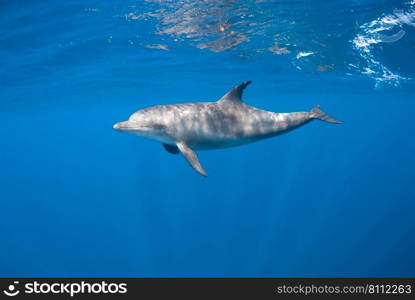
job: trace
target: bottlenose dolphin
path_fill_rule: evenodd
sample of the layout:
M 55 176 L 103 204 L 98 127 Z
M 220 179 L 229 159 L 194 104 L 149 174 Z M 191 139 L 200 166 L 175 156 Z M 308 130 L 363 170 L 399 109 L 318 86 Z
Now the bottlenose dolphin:
M 203 176 L 208 176 L 202 167 L 194 150 L 204 150 L 217 149 L 237 146 L 280 135 L 304 125 L 315 119 L 333 123 L 343 123 L 327 115 L 321 110 L 319 105 L 315 106 L 310 112 L 276 113 L 258 109 L 245 104 L 241 99 L 243 91 L 251 82 L 245 81 L 231 90 L 216 102 L 192 103 L 154 106 L 140 110 L 131 115 L 127 121 L 117 123 L 112 127 L 116 130 L 149 138 L 161 142 L 166 150 L 173 154 L 182 153 L 192 167 Z

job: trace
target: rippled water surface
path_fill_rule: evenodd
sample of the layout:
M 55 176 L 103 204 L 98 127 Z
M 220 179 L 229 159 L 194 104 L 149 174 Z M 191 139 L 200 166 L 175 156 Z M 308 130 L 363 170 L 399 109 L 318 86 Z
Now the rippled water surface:
M 0 1 L 0 200 L 2 215 L 0 219 L 0 276 L 382 276 L 413 276 L 415 267 L 414 217 L 415 129 L 412 117 L 415 106 L 415 1 L 386 0 L 290 1 L 264 0 L 204 0 L 86 1 Z M 204 179 L 192 170 L 181 156 L 171 155 L 158 143 L 113 131 L 112 124 L 126 119 L 136 110 L 153 105 L 217 100 L 232 87 L 245 80 L 253 81 L 243 96 L 249 105 L 276 112 L 308 111 L 317 104 L 345 124 L 335 125 L 316 121 L 286 135 L 242 147 L 199 153 L 200 161 L 210 176 Z

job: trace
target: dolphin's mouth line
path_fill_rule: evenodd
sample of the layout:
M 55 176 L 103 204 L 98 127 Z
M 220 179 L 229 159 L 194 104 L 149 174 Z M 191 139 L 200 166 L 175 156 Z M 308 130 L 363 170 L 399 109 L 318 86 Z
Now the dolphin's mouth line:
M 116 130 L 125 131 L 143 131 L 143 129 L 141 128 L 128 128 L 122 127 Z
M 124 126 L 119 123 L 117 123 L 113 125 L 113 129 L 119 131 L 139 131 L 141 128 L 141 130 L 144 128 L 130 127 Z

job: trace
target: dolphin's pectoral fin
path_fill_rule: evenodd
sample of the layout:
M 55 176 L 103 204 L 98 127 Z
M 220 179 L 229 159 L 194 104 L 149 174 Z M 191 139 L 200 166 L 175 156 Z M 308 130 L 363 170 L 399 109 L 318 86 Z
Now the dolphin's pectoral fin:
M 164 147 L 169 153 L 174 154 L 179 154 L 180 152 L 180 151 L 177 146 L 173 146 L 168 144 L 163 144 Z
M 230 101 L 238 103 L 242 102 L 242 98 L 243 90 L 252 82 L 250 81 L 244 81 L 244 82 L 235 87 L 222 97 L 219 101 L 223 102 L 226 101 Z
M 202 167 L 195 152 L 191 149 L 184 143 L 182 142 L 178 142 L 177 145 L 178 148 L 183 155 L 192 167 L 199 173 L 204 176 L 208 176 L 207 174 Z

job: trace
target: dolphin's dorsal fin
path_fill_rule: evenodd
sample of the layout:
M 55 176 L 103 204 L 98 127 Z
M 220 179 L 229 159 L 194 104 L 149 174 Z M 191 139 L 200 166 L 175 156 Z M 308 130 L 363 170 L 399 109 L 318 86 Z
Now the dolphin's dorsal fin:
M 197 156 L 194 151 L 187 146 L 186 143 L 182 142 L 178 142 L 177 145 L 178 148 L 183 155 L 191 166 L 199 173 L 204 176 L 208 176 L 202 166 L 201 166 Z
M 219 101 L 221 102 L 230 101 L 238 103 L 241 103 L 242 101 L 242 96 L 244 89 L 252 82 L 250 81 L 245 81 L 235 87 L 223 96 Z

